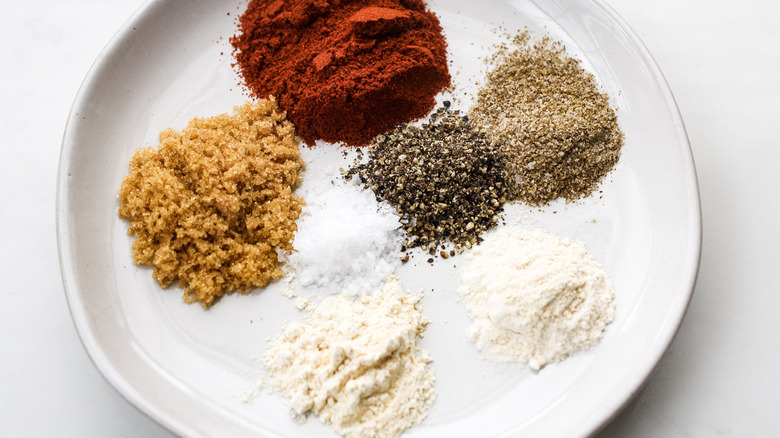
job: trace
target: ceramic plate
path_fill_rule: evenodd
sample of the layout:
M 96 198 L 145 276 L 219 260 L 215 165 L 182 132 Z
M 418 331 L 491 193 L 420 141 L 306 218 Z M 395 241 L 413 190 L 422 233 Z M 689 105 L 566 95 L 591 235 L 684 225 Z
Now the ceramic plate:
M 425 423 L 410 430 L 406 436 L 523 436 L 566 437 L 591 434 L 605 424 L 634 395 L 665 351 L 683 317 L 696 277 L 700 246 L 700 211 L 695 170 L 683 123 L 664 79 L 645 48 L 618 16 L 598 0 L 483 1 L 430 1 L 445 29 L 461 107 L 466 110 L 475 87 L 472 82 L 484 73 L 483 59 L 499 39 L 496 28 L 512 33 L 526 27 L 539 36 L 547 34 L 560 41 L 593 72 L 615 104 L 626 141 L 619 164 L 594 196 L 575 204 L 555 203 L 541 211 L 514 204 L 506 215 L 532 220 L 558 235 L 580 239 L 607 270 L 615 286 L 617 314 L 600 345 L 536 372 L 518 365 L 499 365 L 486 362 L 465 336 L 469 322 L 463 304 L 455 299 L 457 257 L 434 265 L 409 263 L 398 273 L 407 290 L 424 290 L 424 314 L 432 321 L 421 344 L 432 353 L 438 398 Z M 59 170 L 57 214 L 61 269 L 73 319 L 90 357 L 112 385 L 141 410 L 175 433 L 188 436 L 336 436 L 315 417 L 303 425 L 294 421 L 280 396 L 265 392 L 245 404 L 243 395 L 255 388 L 263 370 L 258 361 L 269 338 L 279 333 L 284 321 L 302 318 L 292 301 L 280 294 L 282 283 L 249 294 L 228 296 L 208 311 L 182 302 L 180 289 L 161 290 L 152 279 L 151 270 L 132 264 L 127 224 L 117 217 L 117 192 L 135 148 L 157 145 L 157 133 L 170 126 L 180 130 L 191 117 L 221 114 L 246 101 L 227 40 L 235 31 L 235 18 L 246 7 L 244 2 L 151 0 L 132 17 L 96 61 L 76 99 L 65 134 Z M 319 184 L 330 170 L 350 163 L 331 145 L 303 151 L 309 165 L 304 184 Z

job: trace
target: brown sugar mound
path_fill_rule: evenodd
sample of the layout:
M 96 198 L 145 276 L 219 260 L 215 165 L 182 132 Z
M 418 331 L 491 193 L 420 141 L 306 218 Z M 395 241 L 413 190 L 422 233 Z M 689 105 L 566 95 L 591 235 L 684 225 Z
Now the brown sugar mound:
M 316 140 L 359 146 L 368 144 L 372 138 L 398 125 L 427 115 L 434 107 L 436 94 L 450 85 L 451 79 L 448 69 L 446 43 L 439 20 L 420 0 L 364 0 L 342 1 L 308 0 L 251 0 L 240 20 L 238 33 L 231 39 L 238 68 L 252 94 L 260 99 L 273 94 L 307 144 L 313 145 Z
M 138 265 L 154 265 L 153 277 L 164 289 L 177 280 L 184 290 L 183 299 L 189 303 L 200 302 L 206 309 L 219 297 L 234 291 L 246 294 L 254 287 L 261 287 L 282 276 L 276 249 L 291 250 L 297 220 L 304 201 L 291 193 L 300 181 L 304 164 L 300 157 L 299 142 L 293 126 L 277 108 L 276 101 L 272 98 L 234 108 L 234 115 L 224 114 L 209 118 L 193 118 L 181 132 L 168 129 L 160 133 L 160 148 L 141 148 L 131 158 L 129 174 L 124 178 L 119 193 L 120 201 L 119 216 L 130 221 L 128 233 L 138 238 L 132 244 L 134 260 Z

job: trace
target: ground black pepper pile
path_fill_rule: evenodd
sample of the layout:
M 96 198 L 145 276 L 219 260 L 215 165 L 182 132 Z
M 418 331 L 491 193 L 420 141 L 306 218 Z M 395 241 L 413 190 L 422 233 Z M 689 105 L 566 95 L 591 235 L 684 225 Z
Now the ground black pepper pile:
M 506 155 L 510 199 L 533 205 L 544 205 L 558 198 L 572 201 L 590 195 L 618 161 L 624 138 L 618 125 L 616 111 L 610 106 L 608 96 L 601 92 L 594 76 L 585 70 L 577 59 L 567 56 L 563 45 L 546 37 L 532 43 L 528 31 L 515 36 L 511 44 L 503 47 L 492 60 L 499 63 L 488 75 L 469 114 L 477 126 L 484 130 L 491 142 L 501 145 Z
M 506 194 L 506 171 L 500 149 L 488 143 L 484 134 L 475 129 L 467 116 L 461 116 L 458 111 L 449 109 L 449 103 L 445 101 L 445 106 L 439 109 L 422 126 L 400 125 L 391 132 L 377 136 L 368 152 L 368 161 L 354 166 L 346 172 L 347 179 L 357 175 L 364 184 L 373 190 L 378 200 L 388 202 L 397 209 L 407 236 L 406 247 L 419 247 L 433 256 L 447 257 L 481 241 L 479 235 L 499 222 Z M 455 244 L 455 250 L 445 250 L 447 241 Z

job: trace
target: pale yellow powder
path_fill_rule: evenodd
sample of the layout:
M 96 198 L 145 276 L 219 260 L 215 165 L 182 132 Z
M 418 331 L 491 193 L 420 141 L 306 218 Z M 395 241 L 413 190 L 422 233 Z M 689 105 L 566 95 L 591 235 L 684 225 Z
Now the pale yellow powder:
M 397 280 L 390 280 L 382 290 L 356 299 L 346 294 L 329 297 L 317 306 L 310 307 L 307 323 L 290 323 L 285 326 L 284 333 L 269 344 L 263 360 L 273 379 L 272 386 L 285 396 L 294 414 L 301 419 L 313 412 L 325 423 L 332 424 L 336 432 L 347 437 L 395 438 L 424 419 L 435 398 L 433 375 L 428 366 L 431 361 L 430 355 L 416 345 L 427 324 L 419 309 L 419 297 L 403 292 Z

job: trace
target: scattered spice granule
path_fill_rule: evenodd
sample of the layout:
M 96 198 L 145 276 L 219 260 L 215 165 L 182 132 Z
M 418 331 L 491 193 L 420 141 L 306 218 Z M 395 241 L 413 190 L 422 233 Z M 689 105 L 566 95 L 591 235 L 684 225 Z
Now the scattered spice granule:
M 206 309 L 218 298 L 235 290 L 246 295 L 252 288 L 264 286 L 283 275 L 278 262 L 276 248 L 289 250 L 304 201 L 291 193 L 301 180 L 300 174 L 304 167 L 298 147 L 299 140 L 293 126 L 278 109 L 274 98 L 234 107 L 234 115 L 224 114 L 208 118 L 193 118 L 181 132 L 170 129 L 161 132 L 159 149 L 148 147 L 137 150 L 131 159 L 129 173 L 124 179 L 119 192 L 120 201 L 119 216 L 129 220 L 128 233 L 138 238 L 132 244 L 134 260 L 138 265 L 154 265 L 153 277 L 165 289 L 176 280 L 184 290 L 183 299 L 189 303 L 200 302 Z
M 590 195 L 618 160 L 625 137 L 618 126 L 616 111 L 610 106 L 608 96 L 600 91 L 594 76 L 582 68 L 578 60 L 566 55 L 565 46 L 546 37 L 531 44 L 529 31 L 524 31 L 513 39 L 512 44 L 503 46 L 490 61 L 498 64 L 487 76 L 485 85 L 479 90 L 475 103 L 469 113 L 477 126 L 483 129 L 490 140 L 500 145 L 506 151 L 510 197 L 532 205 L 544 205 L 560 197 L 571 201 Z
M 506 172 L 500 150 L 487 141 L 485 135 L 475 128 L 468 118 L 449 108 L 449 101 L 420 126 L 404 124 L 385 134 L 377 136 L 368 151 L 368 161 L 354 166 L 346 172 L 347 179 L 357 175 L 361 182 L 373 190 L 378 200 L 386 201 L 397 209 L 403 228 L 407 232 L 406 248 L 419 247 L 432 256 L 438 256 L 437 246 L 452 242 L 459 251 L 479 243 L 481 233 L 497 225 L 505 202 Z

